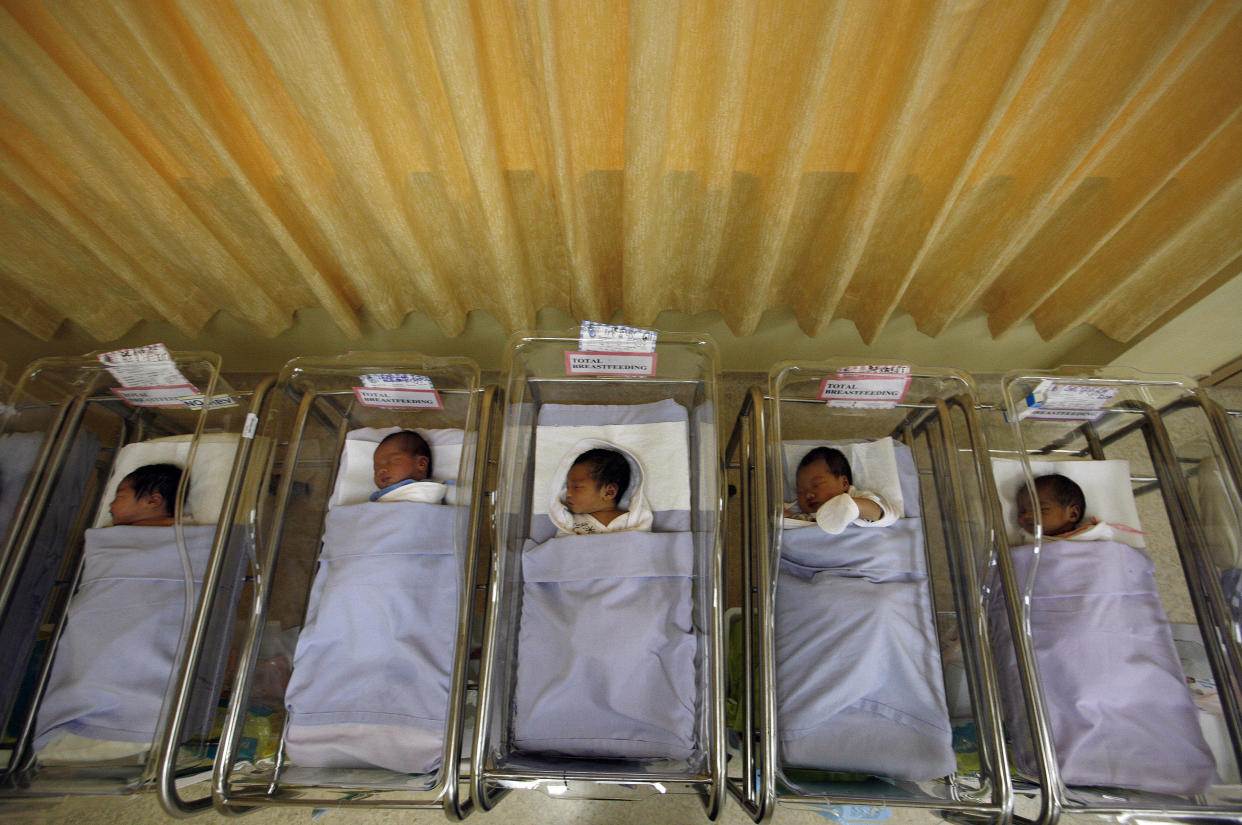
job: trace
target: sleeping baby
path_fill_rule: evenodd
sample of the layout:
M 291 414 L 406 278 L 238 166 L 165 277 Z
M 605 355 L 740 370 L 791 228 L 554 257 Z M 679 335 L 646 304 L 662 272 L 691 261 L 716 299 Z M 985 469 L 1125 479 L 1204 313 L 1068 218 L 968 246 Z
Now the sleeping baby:
M 1115 786 L 1161 793 L 1190 794 L 1202 792 L 1213 783 L 1215 768 L 1211 751 L 1204 740 L 1155 579 L 1155 568 L 1137 529 L 1087 517 L 1088 504 L 1080 485 L 1064 475 L 1052 474 L 1035 478 L 1036 501 L 1033 505 L 1025 484 L 1015 494 L 1018 524 L 1028 535 L 1034 532 L 1037 518 L 1046 542 L 1038 555 L 1030 538 L 1010 550 L 1017 582 L 1032 582 L 1029 598 L 1030 639 L 1042 683 L 1049 726 L 1062 780 L 1067 784 Z M 1014 739 L 1016 761 L 1021 770 L 1033 775 L 1037 771 L 1024 712 L 1009 622 L 1004 618 L 1004 593 L 995 588 L 989 606 L 994 634 L 992 641 L 998 663 L 1008 727 Z
M 585 535 L 650 529 L 652 516 L 643 496 L 641 468 L 633 472 L 631 464 L 638 468 L 637 460 L 614 446 L 593 446 L 583 451 L 582 446 L 601 445 L 607 442 L 588 442 L 576 446 L 562 462 L 562 467 L 569 461 L 563 488 L 554 493 L 551 515 L 560 535 Z
M 424 438 L 414 431 L 400 430 L 389 435 L 380 442 L 373 455 L 374 482 L 378 490 L 370 495 L 370 501 L 377 502 L 407 501 L 411 502 L 438 503 L 444 498 L 446 484 L 428 480 L 432 473 L 432 459 L 430 447 Z
M 797 500 L 786 505 L 784 517 L 798 521 L 815 522 L 827 533 L 840 534 L 849 524 L 880 527 L 893 524 L 900 515 L 879 493 L 855 489 L 852 485 L 852 472 L 848 461 L 842 452 L 834 448 L 819 446 L 808 452 L 799 463 L 796 475 Z
M 1035 510 L 1038 509 L 1043 536 L 1061 538 L 1070 535 L 1079 529 L 1085 509 L 1085 497 L 1079 485 L 1065 476 L 1058 474 L 1050 474 L 1035 478 L 1037 508 L 1032 506 L 1028 489 L 1024 486 L 1018 489 L 1015 500 L 1019 526 L 1030 535 L 1035 533 Z
M 171 464 L 152 464 L 139 467 L 124 477 L 116 489 L 115 497 L 109 507 L 114 526 L 172 526 L 176 493 L 182 472 L 181 468 Z
M 138 467 L 122 479 L 109 506 L 113 525 L 85 531 L 81 578 L 70 603 L 64 633 L 56 649 L 48 690 L 40 706 L 35 747 L 44 764 L 105 760 L 141 753 L 152 745 L 170 672 L 175 665 L 185 604 L 183 563 L 178 538 L 183 539 L 186 558 L 196 582 L 200 580 L 210 554 L 215 526 L 187 524 L 175 529 L 174 507 L 183 469 L 171 464 L 151 464 Z
M 329 507 L 325 517 L 317 571 L 308 597 L 305 622 L 298 637 L 284 699 L 288 715 L 285 742 L 289 760 L 304 768 L 378 768 L 399 773 L 425 774 L 434 772 L 441 761 L 454 665 L 459 603 L 459 507 L 441 505 L 448 485 L 432 480 L 434 455 L 426 437 L 411 430 L 397 430 L 378 442 L 371 457 L 375 490 L 364 501 L 351 490 L 350 499 Z M 365 472 L 356 487 L 365 487 Z

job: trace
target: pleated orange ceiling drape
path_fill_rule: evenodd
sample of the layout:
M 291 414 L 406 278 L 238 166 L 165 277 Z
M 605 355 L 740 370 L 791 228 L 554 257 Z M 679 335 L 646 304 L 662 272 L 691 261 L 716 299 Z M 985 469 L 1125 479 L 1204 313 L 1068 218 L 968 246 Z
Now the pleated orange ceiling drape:
M 271 336 L 288 327 L 296 308 L 322 306 L 346 336 L 359 336 L 365 319 L 392 329 L 411 311 L 427 312 L 450 335 L 462 331 L 468 311 L 483 309 L 511 329 L 529 326 L 544 305 L 585 317 L 649 323 L 660 310 L 719 311 L 736 333 L 750 333 L 767 309 L 789 305 L 809 333 L 845 317 L 872 341 L 896 312 L 909 312 L 921 330 L 934 336 L 966 312 L 982 307 L 997 335 L 1031 318 L 1046 339 L 1086 322 L 1119 340 L 1131 339 L 1188 296 L 1242 271 L 1242 1 L 754 2 L 566 2 L 295 0 L 5 0 L 0 6 L 0 315 L 45 340 L 67 319 L 104 341 L 144 319 L 160 319 L 194 335 L 217 310 L 231 313 Z

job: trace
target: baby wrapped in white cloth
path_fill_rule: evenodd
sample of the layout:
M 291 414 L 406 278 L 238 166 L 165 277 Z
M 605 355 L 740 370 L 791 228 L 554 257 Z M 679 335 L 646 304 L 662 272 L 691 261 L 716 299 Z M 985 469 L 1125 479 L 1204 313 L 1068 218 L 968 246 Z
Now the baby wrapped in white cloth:
M 453 433 L 460 451 L 460 431 L 397 431 L 386 434 L 365 430 L 350 433 L 336 491 L 326 519 L 319 565 L 309 598 L 306 621 L 299 636 L 285 699 L 290 719 L 285 743 L 292 763 L 302 767 L 377 768 L 424 775 L 435 771 L 441 760 L 457 630 L 459 565 L 456 508 L 442 504 L 447 484 L 432 477 L 436 471 L 455 479 L 456 461 L 431 452 L 439 434 Z
M 918 509 L 917 471 L 907 447 L 883 438 L 877 442 L 836 445 L 841 449 L 787 443 L 786 459 L 792 466 L 803 453 L 806 457 L 797 472 L 798 508 L 785 514 L 775 606 L 776 681 L 779 738 L 783 765 L 877 775 L 919 782 L 952 773 L 956 768 L 923 545 L 923 531 Z M 835 502 L 849 502 L 816 526 L 793 516 L 799 512 L 817 516 Z M 873 492 L 862 494 L 853 487 L 854 471 Z M 856 470 L 852 469 L 843 451 L 850 451 Z
M 1008 481 L 1003 460 L 996 460 L 997 479 L 1018 507 L 1012 523 L 1024 527 L 1024 536 L 1010 550 L 1018 582 L 1024 586 L 1035 573 L 1030 599 L 1030 632 L 1061 777 L 1066 784 L 1114 786 L 1163 793 L 1190 794 L 1203 791 L 1214 782 L 1215 764 L 1201 731 L 1156 584 L 1154 563 L 1145 550 L 1130 490 L 1128 465 L 1124 461 L 1030 462 L 1036 471 L 1059 470 L 1036 478 L 1037 503 L 1030 500 L 1026 485 Z M 989 605 L 998 670 L 1017 766 L 1030 774 L 1036 771 L 1003 594 L 997 588 Z M 1038 518 L 1045 538 L 1038 554 L 1031 534 Z M 1123 506 L 1109 513 L 1109 500 L 1121 496 Z
M 683 528 L 688 502 L 687 416 L 684 408 L 670 401 L 647 405 L 545 405 L 540 411 L 536 476 L 547 479 L 533 509 L 546 511 L 557 535 L 527 541 L 521 556 L 523 584 L 514 694 L 513 743 L 517 749 L 579 757 L 680 760 L 689 758 L 696 750 L 696 640 L 692 620 L 695 565 L 692 535 Z M 660 473 L 652 480 L 638 455 L 661 457 Z M 588 428 L 608 438 L 573 437 Z M 535 519 L 531 534 L 546 535 Z M 650 501 L 647 490 L 655 489 L 658 507 Z

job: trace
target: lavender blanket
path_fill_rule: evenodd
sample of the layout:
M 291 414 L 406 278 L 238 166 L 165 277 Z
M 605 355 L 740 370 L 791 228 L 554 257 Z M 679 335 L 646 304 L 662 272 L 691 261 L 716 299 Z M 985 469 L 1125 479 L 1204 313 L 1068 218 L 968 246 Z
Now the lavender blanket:
M 919 781 L 951 774 L 956 770 L 929 584 L 926 576 L 921 521 L 907 517 L 886 528 L 848 527 L 841 535 L 830 535 L 815 527 L 783 531 L 775 610 L 778 724 L 782 761 L 791 766 L 874 774 L 899 779 Z
M 521 611 L 514 703 L 513 740 L 518 749 L 587 757 L 685 760 L 695 752 L 696 644 L 691 618 L 694 560 L 691 534 L 630 532 L 574 535 L 526 544 L 522 559 L 524 583 Z
M 1115 786 L 1156 792 L 1186 794 L 1201 792 L 1213 783 L 1215 772 L 1212 755 L 1204 740 L 1156 586 L 1153 562 L 1144 551 L 1115 541 L 1049 541 L 1042 554 L 1031 599 L 1031 632 L 1060 773 L 1065 784 Z M 1035 768 L 1003 597 L 997 594 L 989 605 L 994 645 L 1009 729 L 1013 737 L 1018 767 L 1032 773 Z M 1019 582 L 1026 581 L 1034 556 L 1030 545 L 1011 550 Z
M 58 730 L 100 740 L 147 743 L 154 739 L 169 678 L 175 663 L 185 604 L 183 571 L 173 527 L 116 526 L 85 531 L 84 566 L 79 588 L 71 602 L 65 631 L 57 647 L 48 689 L 39 709 L 35 749 L 40 749 Z M 184 533 L 197 588 L 209 557 L 215 526 L 185 526 Z
M 327 515 L 320 565 L 312 587 L 306 620 L 298 641 L 285 701 L 290 715 L 287 736 L 287 752 L 295 764 L 310 767 L 378 767 L 405 773 L 431 773 L 441 758 L 457 631 L 456 507 L 436 504 L 393 502 L 356 504 L 334 508 Z

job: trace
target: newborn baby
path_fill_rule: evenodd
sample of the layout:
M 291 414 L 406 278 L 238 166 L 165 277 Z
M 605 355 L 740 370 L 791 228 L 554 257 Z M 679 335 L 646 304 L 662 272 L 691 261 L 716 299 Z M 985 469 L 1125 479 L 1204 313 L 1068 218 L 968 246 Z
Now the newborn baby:
M 378 489 L 369 496 L 371 502 L 407 501 L 429 503 L 438 503 L 443 499 L 446 485 L 428 480 L 432 472 L 432 459 L 430 447 L 424 438 L 414 431 L 400 430 L 389 435 L 380 442 L 373 455 L 374 483 Z
M 1048 474 L 1035 479 L 1038 511 L 1043 534 L 1047 537 L 1064 537 L 1075 532 L 1080 527 L 1085 509 L 1085 497 L 1079 485 L 1067 477 L 1059 474 Z M 1035 534 L 1035 508 L 1031 503 L 1028 489 L 1024 486 L 1018 489 L 1015 499 L 1019 526 L 1028 533 Z
M 125 476 L 117 487 L 115 496 L 109 507 L 113 526 L 171 526 L 173 522 L 176 491 L 180 481 L 182 469 L 172 464 L 153 464 L 141 466 Z
M 797 500 L 786 505 L 785 517 L 800 521 L 815 522 L 827 533 L 838 534 L 851 524 L 861 526 L 887 526 L 895 522 L 899 515 L 878 493 L 853 488 L 851 468 L 843 453 L 837 449 L 821 446 L 813 449 L 804 456 L 798 466 L 796 477 Z
M 592 534 L 628 529 L 628 511 L 618 506 L 630 483 L 630 469 L 628 461 L 621 453 L 614 450 L 596 448 L 584 452 L 576 458 L 567 475 L 564 503 L 571 514 L 574 534 Z

